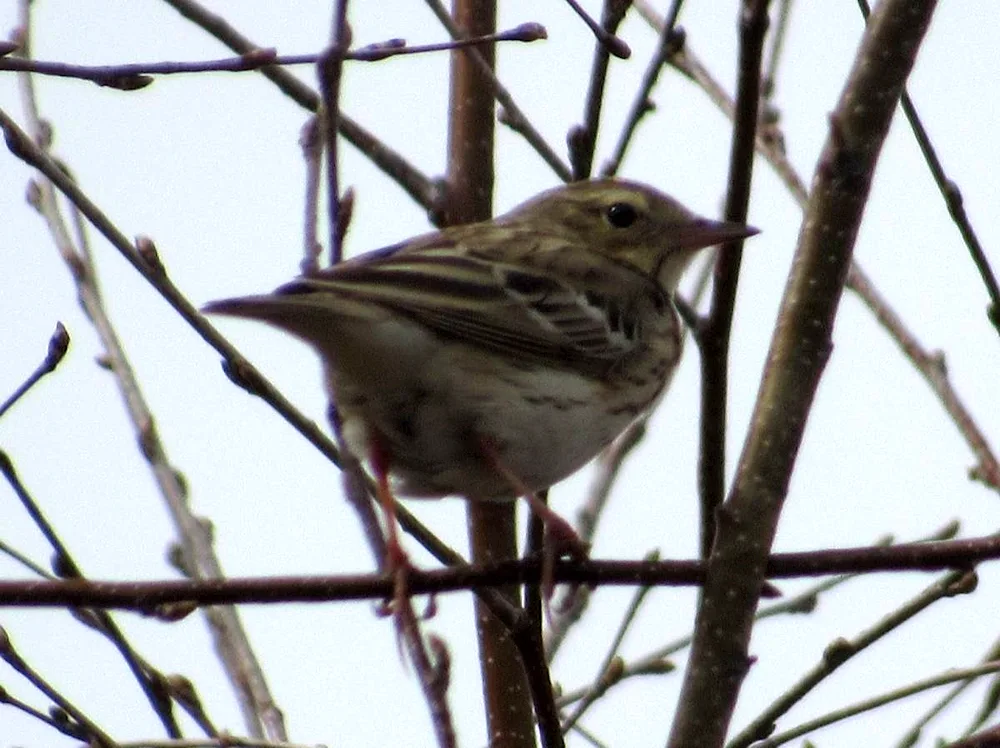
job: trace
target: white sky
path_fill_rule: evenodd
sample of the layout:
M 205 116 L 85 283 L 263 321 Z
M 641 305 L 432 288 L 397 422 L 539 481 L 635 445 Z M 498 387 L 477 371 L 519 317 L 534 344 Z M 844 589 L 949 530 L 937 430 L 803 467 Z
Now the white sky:
M 270 289 L 298 272 L 304 171 L 297 141 L 306 114 L 258 75 L 243 73 L 162 78 L 141 93 L 125 93 L 52 77 L 37 81 L 44 114 L 53 121 L 56 152 L 125 235 L 151 235 L 173 280 L 194 302 Z M 38 364 L 57 319 L 74 338 L 67 361 L 0 422 L 0 442 L 88 575 L 107 579 L 160 579 L 175 576 L 163 558 L 173 534 L 109 375 L 95 365 L 96 337 L 77 305 L 71 281 L 38 217 L 23 202 L 29 170 L 4 151 L 0 162 L 0 400 Z M 371 559 L 351 510 L 339 499 L 339 475 L 268 407 L 228 383 L 211 351 L 108 245 L 94 237 L 94 248 L 108 307 L 142 383 L 170 459 L 187 477 L 195 510 L 213 520 L 219 556 L 232 576 L 368 571 Z M 932 394 L 855 297 L 843 300 L 833 352 L 803 444 L 777 542 L 781 551 L 863 545 L 890 531 L 902 540 L 920 537 L 959 517 L 968 536 L 994 533 L 1000 519 L 998 495 L 966 479 L 972 456 Z M 879 169 L 855 255 L 925 346 L 945 351 L 953 383 L 993 444 L 1000 445 L 997 393 L 1000 342 L 985 320 L 986 293 L 903 122 L 897 118 Z M 433 745 L 418 683 L 397 656 L 392 626 L 365 604 L 246 608 L 242 612 L 295 741 L 336 745 Z M 941 3 L 910 88 L 947 171 L 963 190 L 967 212 L 997 268 L 1000 146 L 995 135 L 1000 95 L 994 0 Z M 653 547 L 672 559 L 696 553 L 697 352 L 691 347 L 647 439 L 628 463 L 592 555 L 638 559 Z M 956 666 L 973 665 L 997 635 L 998 567 L 987 565 L 975 595 L 944 602 L 853 662 L 782 722 L 784 728 L 827 709 Z M 35 53 L 42 59 L 94 64 L 224 57 L 227 51 L 162 3 L 36 0 Z M 667 70 L 654 94 L 659 110 L 645 121 L 621 175 L 653 183 L 704 214 L 718 214 L 726 185 L 729 127 L 701 93 Z M 766 165 L 758 161 L 749 221 L 764 231 L 746 249 L 733 341 L 730 462 L 738 456 L 799 225 L 798 209 Z M 26 657 L 117 738 L 154 737 L 159 727 L 110 647 L 59 611 L 1 611 L 0 620 Z M 853 3 L 798 3 L 776 92 L 791 160 L 808 182 L 862 25 Z M 756 630 L 751 653 L 758 655 L 733 722 L 740 727 L 818 657 L 829 640 L 861 631 L 934 578 L 915 575 L 859 579 L 823 599 L 817 615 L 766 622 Z M 433 177 L 444 171 L 447 57 L 437 55 L 347 66 L 342 108 Z M 549 41 L 501 48 L 499 73 L 520 105 L 560 154 L 567 128 L 580 119 L 593 40 L 563 3 L 504 2 L 501 28 L 532 20 L 548 26 Z M 119 616 L 139 650 L 165 671 L 191 676 L 217 724 L 239 734 L 243 726 L 198 617 L 173 626 Z M 428 230 L 423 213 L 349 145 L 343 147 L 341 180 L 358 191 L 348 250 L 355 254 Z M 614 747 L 663 744 L 680 676 L 622 685 L 591 711 L 585 726 Z M 249 37 L 282 53 L 317 52 L 326 43 L 330 2 L 211 2 L 211 6 Z M 305 412 L 322 423 L 324 406 L 317 366 L 309 349 L 261 326 L 222 320 L 218 326 Z M 462 746 L 483 745 L 484 735 L 470 597 L 451 594 L 427 628 L 447 638 L 453 661 L 452 705 Z M 568 690 L 590 680 L 632 592 L 603 589 L 556 664 L 555 676 Z M 350 15 L 357 45 L 397 37 L 419 44 L 445 38 L 423 2 L 354 0 Z M 681 19 L 692 47 L 731 92 L 735 67 L 737 3 L 689 3 Z M 613 64 L 596 164 L 609 154 L 655 38 L 634 16 L 620 31 L 634 57 Z M 496 211 L 500 212 L 557 181 L 517 135 L 498 127 Z M 635 658 L 690 630 L 694 592 L 655 591 L 624 646 L 624 655 Z M 917 698 L 816 736 L 843 745 L 896 736 L 934 699 Z M 0 538 L 44 561 L 49 554 L 7 488 L 0 488 Z M 465 548 L 462 502 L 447 500 L 409 506 L 448 542 Z M 0 707 L 0 745 L 71 745 L 50 731 Z M 556 509 L 571 517 L 589 478 L 587 470 L 553 491 Z M 14 75 L 0 75 L 0 107 L 23 122 Z M 44 705 L 8 668 L 0 665 L 0 686 Z M 14 1 L 0 4 L 0 27 L 15 26 Z M 0 559 L 0 575 L 20 578 L 21 570 Z

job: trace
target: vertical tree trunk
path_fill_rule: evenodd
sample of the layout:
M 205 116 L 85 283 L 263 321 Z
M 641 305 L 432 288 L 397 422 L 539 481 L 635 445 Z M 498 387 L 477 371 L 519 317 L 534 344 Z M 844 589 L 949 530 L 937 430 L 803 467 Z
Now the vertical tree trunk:
M 472 51 L 459 50 L 452 53 L 447 179 L 448 193 L 446 220 L 451 224 L 487 219 L 491 216 L 494 174 L 493 159 L 495 120 L 493 90 L 471 55 L 478 54 L 494 68 L 495 55 L 493 46 L 483 45 Z M 496 748 L 532 748 L 535 744 L 533 715 L 529 689 L 522 664 L 514 643 L 503 625 L 477 599 L 476 616 L 490 747 Z M 470 503 L 468 508 L 470 540 L 474 562 L 479 563 L 515 557 L 517 552 L 515 513 L 516 504 Z M 457 25 L 466 35 L 475 36 L 493 33 L 496 27 L 496 9 L 494 0 L 454 0 L 453 15 Z M 502 590 L 513 603 L 518 604 L 517 587 Z

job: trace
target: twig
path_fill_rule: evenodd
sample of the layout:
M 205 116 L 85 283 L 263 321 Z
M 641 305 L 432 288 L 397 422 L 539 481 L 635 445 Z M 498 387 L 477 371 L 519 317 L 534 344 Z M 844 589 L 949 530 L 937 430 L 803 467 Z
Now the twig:
M 341 134 L 372 161 L 379 168 L 402 187 L 407 193 L 433 217 L 437 215 L 440 199 L 438 183 L 423 174 L 398 153 L 348 117 L 342 114 L 339 123 Z M 241 34 L 222 17 L 209 11 L 194 0 L 163 0 L 183 16 L 205 30 L 236 53 L 243 55 L 251 54 L 260 47 Z M 316 92 L 284 68 L 274 65 L 268 65 L 261 68 L 259 72 L 299 105 L 313 112 L 318 112 L 320 100 Z
M 776 722 L 823 681 L 849 660 L 917 615 L 934 603 L 944 598 L 972 592 L 976 585 L 976 575 L 971 572 L 952 572 L 930 586 L 905 604 L 850 640 L 839 638 L 830 643 L 824 651 L 821 660 L 801 676 L 798 680 L 758 715 L 727 744 L 727 748 L 745 748 L 756 741 L 766 738 L 773 730 Z
M 83 712 L 65 697 L 21 657 L 6 631 L 0 628 L 0 658 L 28 681 L 56 705 L 75 723 L 74 727 L 85 733 L 80 738 L 90 741 L 94 741 L 102 748 L 112 748 L 115 744 L 112 738 Z
M 502 85 L 483 55 L 490 47 L 481 51 L 474 48 L 463 50 L 483 78 L 484 84 L 488 86 L 493 96 L 503 108 L 499 119 L 521 135 L 563 181 L 570 181 L 572 177 L 569 169 L 552 149 L 514 101 L 508 90 Z M 447 11 L 439 0 L 425 0 L 436 17 L 454 39 L 464 38 L 464 31 L 453 22 Z
M 813 585 L 793 596 L 783 599 L 780 602 L 758 609 L 755 620 L 760 621 L 781 615 L 811 613 L 816 608 L 819 596 L 859 576 L 857 572 L 836 576 Z M 668 673 L 675 669 L 669 658 L 690 646 L 693 636 L 689 635 L 670 642 L 624 665 L 617 682 L 639 676 Z M 959 527 L 957 522 L 952 522 L 918 542 L 951 539 L 958 531 Z M 582 688 L 564 692 L 559 699 L 560 706 L 565 706 L 585 696 L 589 689 Z M 891 546 L 893 539 L 889 536 L 876 540 L 875 547 Z
M 25 715 L 69 737 L 86 742 L 89 738 L 85 729 L 68 719 L 64 713 L 57 709 L 52 709 L 50 713 L 43 712 L 31 706 L 5 690 L 2 694 L 2 706 L 12 708 Z
M 560 734 L 560 716 L 557 708 L 550 676 L 544 636 L 542 631 L 545 618 L 545 611 L 549 606 L 549 600 L 543 601 L 542 590 L 544 571 L 541 579 L 523 584 L 524 609 L 523 624 L 510 631 L 520 654 L 531 693 L 543 695 L 534 699 L 535 715 L 545 746 L 561 740 Z M 535 512 L 531 512 L 527 540 L 524 553 L 525 559 L 543 559 L 546 552 L 544 522 Z M 548 491 L 542 491 L 539 496 L 540 501 L 548 501 Z
M 774 748 L 818 729 L 894 702 L 930 689 L 964 680 L 994 673 L 1000 672 L 1000 662 L 993 662 L 970 668 L 949 670 L 937 676 L 925 679 L 844 708 L 834 711 L 755 744 L 755 748 Z
M 781 61 L 790 20 L 791 10 L 794 0 L 780 0 L 778 4 L 777 19 L 774 30 L 770 37 L 770 43 L 761 84 L 763 103 L 767 110 L 773 110 L 773 99 L 776 89 L 777 71 Z
M 987 316 L 1000 335 L 1000 286 L 964 208 L 962 194 L 957 184 L 948 178 L 912 101 L 905 87 L 901 97 L 901 105 L 916 139 L 922 154 L 940 191 L 951 216 L 959 230 L 984 284 L 990 299 Z M 861 11 L 866 20 L 869 18 L 870 10 L 866 0 L 858 0 Z M 1000 488 L 1000 483 L 995 483 L 996 487 Z
M 605 0 L 603 8 L 602 21 L 600 27 L 584 12 L 574 0 L 566 0 L 576 12 L 581 16 L 597 37 L 598 43 L 595 48 L 587 96 L 584 108 L 584 122 L 570 129 L 567 140 L 574 181 L 590 177 L 604 94 L 607 71 L 612 49 L 605 39 L 619 40 L 614 35 L 624 18 L 629 5 L 628 0 Z
M 602 663 L 598 668 L 598 673 L 586 696 L 580 700 L 576 708 L 565 720 L 562 726 L 564 733 L 575 726 L 591 705 L 613 685 L 620 680 L 625 665 L 618 654 L 626 633 L 633 623 L 644 600 L 652 587 L 643 585 L 636 590 Z M 659 552 L 653 551 L 643 558 L 647 561 L 655 561 L 659 559 Z
M 104 610 L 78 610 L 76 615 L 79 620 L 104 635 L 118 650 L 170 736 L 179 737 L 180 729 L 162 685 L 162 675 L 147 665 L 130 644 L 113 618 Z M 83 573 L 65 544 L 20 479 L 10 458 L 5 452 L 0 451 L 0 470 L 18 498 L 27 514 L 46 540 L 53 552 L 53 567 L 61 579 L 85 581 Z
M 618 22 L 610 26 L 607 22 L 608 14 L 623 15 L 629 4 L 630 0 L 605 0 L 605 15 L 601 25 L 594 21 L 579 4 L 576 0 L 564 0 L 571 8 L 584 22 L 594 35 L 598 42 L 602 46 L 611 54 L 622 59 L 629 59 L 631 51 L 626 43 L 615 35 Z M 620 6 L 615 9 L 611 6 Z
M 55 331 L 50 338 L 45 358 L 28 378 L 0 406 L 0 418 L 25 394 L 39 381 L 46 375 L 55 370 L 67 352 L 70 340 L 68 333 L 62 323 L 58 321 Z
M 320 135 L 321 126 L 318 115 L 309 118 L 301 131 L 299 142 L 302 149 L 305 166 L 303 253 L 300 269 L 303 275 L 311 275 L 319 271 L 319 260 L 322 250 L 318 235 L 318 219 L 320 184 L 320 177 L 322 169 L 322 146 L 323 140 Z
M 239 72 L 256 71 L 271 65 L 290 67 L 321 62 L 325 53 L 294 55 L 278 55 L 274 48 L 258 48 L 250 50 L 238 57 L 196 61 L 169 61 L 95 66 L 0 56 L 0 71 L 22 72 L 90 81 L 102 86 L 127 91 L 139 90 L 151 84 L 155 75 L 194 74 L 212 72 Z M 432 44 L 407 46 L 405 40 L 393 39 L 342 52 L 341 59 L 362 62 L 376 62 L 398 56 L 424 54 L 508 41 L 531 42 L 548 38 L 544 27 L 536 23 L 525 23 L 507 31 L 496 34 Z
M 980 462 L 970 472 L 971 477 L 995 489 L 1000 488 L 1000 465 L 984 435 L 952 386 L 938 354 L 927 352 L 875 287 L 858 261 L 853 258 L 847 281 L 847 288 L 857 294 L 925 379 L 951 416 L 956 426 Z M 769 163 L 784 183 L 793 197 L 804 210 L 809 202 L 805 184 L 786 157 L 783 147 L 784 137 L 775 122 L 762 123 L 756 139 L 756 149 Z M 734 111 L 733 102 L 686 44 L 670 58 L 669 63 L 701 88 L 724 114 L 731 118 Z M 659 28 L 663 21 L 643 0 L 635 0 L 636 8 L 654 27 Z
M 698 468 L 701 521 L 700 549 L 703 557 L 708 558 L 716 533 L 716 512 L 725 495 L 726 443 L 729 358 L 729 344 L 742 256 L 742 240 L 724 245 L 717 258 L 710 309 L 697 335 L 701 357 L 700 439 Z M 738 88 L 734 113 L 734 131 L 730 157 L 730 170 L 724 215 L 727 221 L 745 222 L 748 209 L 760 94 L 760 79 L 764 39 L 768 21 L 767 12 L 769 0 L 744 0 L 740 12 L 740 44 Z
M 1000 490 L 1000 466 L 985 436 L 978 427 L 970 412 L 965 408 L 951 384 L 943 353 L 927 353 L 858 265 L 854 263 L 848 276 L 848 287 L 855 291 L 883 327 L 893 339 L 936 394 L 952 420 L 978 460 L 978 464 L 969 470 L 969 476 L 995 490 Z
M 450 655 L 443 641 L 432 635 L 426 643 L 410 600 L 406 600 L 399 610 L 394 610 L 394 616 L 401 630 L 401 637 L 406 646 L 410 661 L 414 666 L 426 701 L 428 705 L 439 748 L 456 748 L 457 744 L 451 711 L 448 705 L 446 696 L 450 680 Z M 433 650 L 435 654 L 432 660 L 429 649 Z
M 666 17 L 660 27 L 658 42 L 653 56 L 648 63 L 638 90 L 630 109 L 612 155 L 601 168 L 601 175 L 605 177 L 616 174 L 641 120 L 645 115 L 653 111 L 654 105 L 650 97 L 665 63 L 679 46 L 683 46 L 684 40 L 683 32 L 676 29 L 676 21 L 684 0 L 674 0 Z
M 336 0 L 334 7 L 330 46 L 319 58 L 317 65 L 322 104 L 321 115 L 322 126 L 321 131 L 325 143 L 327 184 L 327 218 L 329 226 L 330 265 L 338 264 L 342 258 L 341 240 L 347 227 L 340 209 L 340 196 L 337 141 L 340 115 L 339 97 L 344 55 L 351 41 L 346 16 L 348 0 Z
M 912 748 L 920 738 L 924 729 L 934 718 L 942 713 L 963 693 L 974 683 L 974 679 L 970 678 L 957 684 L 927 710 L 901 738 L 896 744 L 896 748 Z M 1000 640 L 996 640 L 988 649 L 986 654 L 982 659 L 984 663 L 1000 660 Z M 982 722 L 976 720 L 978 726 L 982 726 Z

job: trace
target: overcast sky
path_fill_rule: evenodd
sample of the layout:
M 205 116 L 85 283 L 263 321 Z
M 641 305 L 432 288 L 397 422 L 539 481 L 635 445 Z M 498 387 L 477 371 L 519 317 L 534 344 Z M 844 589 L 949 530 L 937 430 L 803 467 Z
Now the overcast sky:
M 124 93 L 73 80 L 37 79 L 41 108 L 54 127 L 56 151 L 89 194 L 127 236 L 151 236 L 172 279 L 193 302 L 273 289 L 299 272 L 304 169 L 297 140 L 307 114 L 256 73 L 241 73 L 164 77 L 142 92 Z M 99 344 L 41 219 L 23 203 L 29 170 L 4 150 L 0 162 L 0 400 L 39 363 L 56 322 L 63 321 L 74 340 L 65 363 L 0 422 L 0 444 L 91 578 L 172 579 L 164 553 L 174 534 L 109 374 L 94 363 Z M 368 571 L 372 562 L 353 514 L 339 497 L 338 472 L 270 409 L 226 380 L 214 353 L 106 243 L 94 236 L 93 249 L 107 305 L 154 413 L 169 459 L 186 475 L 194 508 L 214 523 L 217 550 L 228 573 L 239 576 Z M 904 540 L 924 537 L 956 517 L 967 535 L 992 534 L 1000 521 L 1000 496 L 966 479 L 975 458 L 929 389 L 854 295 L 841 303 L 834 350 L 808 426 L 778 537 L 780 551 L 864 545 L 889 532 Z M 903 121 L 898 117 L 883 154 L 855 255 L 925 347 L 945 352 L 951 381 L 993 445 L 1000 445 L 1000 341 L 985 319 L 986 294 Z M 434 744 L 426 709 L 411 670 L 399 661 L 393 627 L 364 604 L 246 608 L 244 617 L 295 742 L 358 746 Z M 1000 265 L 998 103 L 995 0 L 942 3 L 912 79 L 911 94 L 994 266 Z M 691 346 L 645 442 L 629 460 L 593 548 L 594 557 L 638 559 L 655 547 L 667 558 L 691 558 L 697 551 L 696 495 L 698 359 Z M 848 666 L 782 723 L 784 728 L 828 709 L 957 666 L 973 665 L 995 638 L 999 577 L 995 565 L 983 567 L 977 593 L 941 604 Z M 230 53 L 163 3 L 35 0 L 35 55 L 41 59 L 94 64 L 219 58 Z M 738 458 L 799 227 L 800 211 L 767 164 L 757 161 L 749 221 L 763 231 L 746 249 L 732 348 L 730 468 Z M 718 215 L 726 186 L 730 126 L 702 93 L 668 69 L 653 95 L 659 109 L 645 120 L 621 175 L 655 184 L 702 214 Z M 158 725 L 111 647 L 60 611 L 0 611 L 0 621 L 29 660 L 110 732 L 123 740 L 158 736 Z M 775 95 L 790 160 L 808 184 L 863 25 L 855 7 L 847 2 L 797 4 Z M 755 632 L 752 668 L 733 724 L 740 727 L 818 657 L 831 638 L 854 635 L 933 580 L 930 574 L 859 579 L 824 598 L 816 615 L 764 622 Z M 433 178 L 445 170 L 447 57 L 442 54 L 346 66 L 342 108 Z M 515 98 L 557 152 L 565 154 L 565 133 L 581 116 L 593 39 L 564 3 L 504 2 L 500 27 L 536 20 L 549 28 L 549 41 L 501 48 L 498 71 Z M 242 734 L 240 717 L 198 616 L 173 626 L 121 615 L 135 646 L 162 669 L 191 676 L 218 725 Z M 358 152 L 344 145 L 340 180 L 358 193 L 346 250 L 356 254 L 429 230 L 424 213 Z M 317 363 L 308 348 L 262 326 L 222 319 L 217 325 L 303 412 L 323 424 L 324 403 Z M 584 725 L 611 746 L 662 745 L 680 676 L 622 685 L 592 710 Z M 331 3 L 209 2 L 210 6 L 258 44 L 289 54 L 320 51 L 326 43 Z M 453 660 L 452 705 L 463 747 L 484 744 L 484 729 L 470 596 L 444 596 L 428 629 L 446 637 Z M 555 666 L 554 676 L 569 690 L 591 680 L 632 591 L 601 590 Z M 737 2 L 688 3 L 681 18 L 691 46 L 728 91 L 734 90 Z M 423 2 L 353 0 L 350 17 L 358 46 L 395 37 L 422 44 L 446 38 Z M 613 63 L 596 164 L 609 155 L 656 38 L 637 15 L 621 28 L 633 59 Z M 558 179 L 518 136 L 498 127 L 496 212 L 556 184 Z M 638 657 L 691 630 L 693 591 L 655 591 L 623 647 L 625 657 Z M 869 744 L 873 733 L 893 740 L 935 697 L 920 697 L 816 736 L 834 745 Z M 5 486 L 0 489 L 0 537 L 44 563 L 50 553 Z M 464 505 L 453 499 L 408 505 L 446 541 L 465 549 Z M 0 707 L 0 745 L 71 746 L 46 728 Z M 553 490 L 554 508 L 571 518 L 591 476 L 588 469 Z M 0 73 L 0 107 L 23 123 L 16 77 Z M 0 685 L 44 708 L 45 702 L 2 664 Z M 0 5 L 2 28 L 17 24 L 13 1 Z M 24 576 L 16 565 L 0 558 L 4 578 Z M 965 717 L 943 722 L 952 736 Z M 788 582 L 780 588 L 792 594 L 807 583 Z M 411 543 L 418 564 L 433 563 Z M 309 66 L 295 72 L 312 83 Z

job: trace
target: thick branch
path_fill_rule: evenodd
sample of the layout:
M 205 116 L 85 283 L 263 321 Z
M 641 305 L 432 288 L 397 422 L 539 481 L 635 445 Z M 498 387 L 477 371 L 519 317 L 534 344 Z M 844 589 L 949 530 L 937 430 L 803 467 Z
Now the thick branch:
M 744 676 L 750 664 L 747 648 L 769 552 L 812 401 L 830 351 L 833 323 L 850 264 L 854 242 L 866 202 L 875 165 L 905 81 L 934 9 L 935 0 L 883 0 L 871 18 L 846 86 L 831 120 L 829 133 L 814 179 L 814 186 L 768 358 L 768 363 L 732 492 L 722 509 L 696 628 L 694 644 L 669 747 L 722 745 Z

